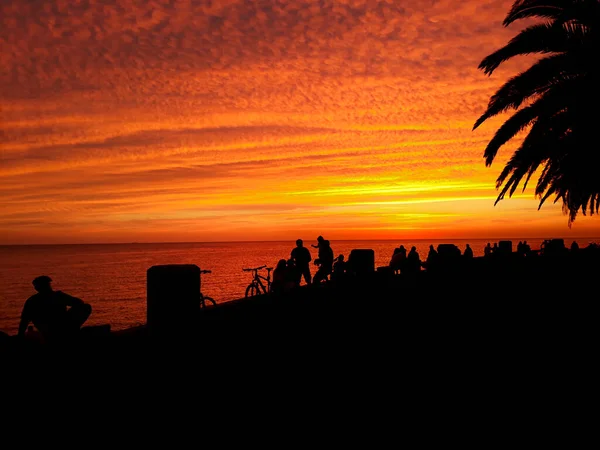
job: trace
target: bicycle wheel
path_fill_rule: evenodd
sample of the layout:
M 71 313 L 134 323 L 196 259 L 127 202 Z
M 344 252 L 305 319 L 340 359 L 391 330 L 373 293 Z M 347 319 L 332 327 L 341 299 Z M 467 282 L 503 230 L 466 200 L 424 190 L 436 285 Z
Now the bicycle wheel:
M 206 296 L 204 298 L 203 307 L 207 307 L 210 303 L 212 306 L 216 306 L 217 303 L 216 302 L 213 298 Z
M 261 294 L 258 286 L 254 284 L 250 284 L 247 288 L 245 293 L 245 297 L 250 297 Z

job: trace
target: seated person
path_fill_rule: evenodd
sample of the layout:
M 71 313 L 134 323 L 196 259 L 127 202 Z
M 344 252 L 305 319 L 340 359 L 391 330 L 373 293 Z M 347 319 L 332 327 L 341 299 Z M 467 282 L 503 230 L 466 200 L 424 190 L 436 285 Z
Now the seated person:
M 298 286 L 299 286 L 299 282 L 301 275 L 293 259 L 291 258 L 287 260 L 284 289 L 286 291 L 293 289 Z
M 346 269 L 346 265 L 345 258 L 343 254 L 340 254 L 336 259 L 333 265 L 331 277 L 333 279 L 338 279 L 342 276 Z
M 78 298 L 69 295 L 61 291 L 54 291 L 51 286 L 52 279 L 47 276 L 41 276 L 34 279 L 32 283 L 38 293 L 28 298 L 25 303 L 22 312 L 18 332 L 18 337 L 24 337 L 29 323 L 33 323 L 42 336 L 45 342 L 55 342 L 76 336 L 84 322 L 88 319 L 92 311 L 92 307 Z
M 280 259 L 277 264 L 273 272 L 273 279 L 271 285 L 271 293 L 280 293 L 284 291 L 285 286 L 288 279 L 288 272 L 287 261 L 284 259 Z

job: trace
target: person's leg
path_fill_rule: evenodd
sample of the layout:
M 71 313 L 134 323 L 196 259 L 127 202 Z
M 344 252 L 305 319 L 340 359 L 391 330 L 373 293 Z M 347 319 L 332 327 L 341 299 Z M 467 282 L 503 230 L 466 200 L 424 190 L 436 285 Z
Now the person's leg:
M 89 317 L 91 315 L 92 309 L 91 305 L 87 304 L 77 305 L 71 307 L 67 313 L 68 323 L 70 328 L 74 330 L 79 330 L 83 324 Z
M 313 284 L 317 285 L 318 284 L 325 278 L 324 273 L 322 267 L 320 267 L 317 271 L 315 275 L 313 280 Z
M 306 284 L 309 285 L 311 284 L 311 278 L 310 267 L 307 265 L 303 268 L 302 273 L 302 274 L 304 277 Z

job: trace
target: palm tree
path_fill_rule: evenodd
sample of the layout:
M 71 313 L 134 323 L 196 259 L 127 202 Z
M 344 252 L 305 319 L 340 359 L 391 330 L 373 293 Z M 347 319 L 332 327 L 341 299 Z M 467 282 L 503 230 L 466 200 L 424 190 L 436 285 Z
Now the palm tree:
M 496 200 L 495 205 L 508 193 L 510 198 L 524 178 L 523 192 L 534 172 L 541 168 L 535 192 L 536 197 L 540 198 L 539 209 L 550 196 L 555 195 L 554 203 L 562 199 L 563 210 L 569 217 L 568 224 L 570 228 L 580 210 L 584 215 L 597 213 L 600 205 L 600 147 L 597 140 L 600 129 L 597 113 L 600 106 L 600 83 L 598 67 L 600 56 L 600 0 L 515 0 L 503 23 L 504 27 L 523 18 L 541 18 L 545 21 L 525 28 L 502 48 L 483 59 L 479 66 L 488 76 L 503 62 L 515 56 L 537 53 L 545 56 L 523 72 L 510 79 L 491 97 L 487 109 L 476 122 L 473 130 L 489 118 L 510 110 L 517 110 L 498 130 L 485 149 L 484 156 L 487 166 L 491 165 L 500 147 L 522 131 L 529 130 L 522 143 L 509 160 L 497 179 L 496 188 L 501 190 Z

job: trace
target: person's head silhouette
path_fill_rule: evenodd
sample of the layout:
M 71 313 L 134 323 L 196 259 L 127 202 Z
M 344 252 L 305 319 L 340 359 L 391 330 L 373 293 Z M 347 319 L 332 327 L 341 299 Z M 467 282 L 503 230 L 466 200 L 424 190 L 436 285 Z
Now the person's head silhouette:
M 42 276 L 36 277 L 32 282 L 33 285 L 36 291 L 40 293 L 51 292 L 52 290 L 51 284 L 52 280 L 49 276 L 44 275 Z
M 318 236 L 317 240 L 319 244 L 323 243 L 324 239 L 322 236 Z
M 303 246 L 303 242 L 302 239 L 297 239 L 296 242 L 297 247 L 301 247 Z
M 282 269 L 286 268 L 287 264 L 287 263 L 286 259 L 280 259 L 276 267 L 278 269 Z

